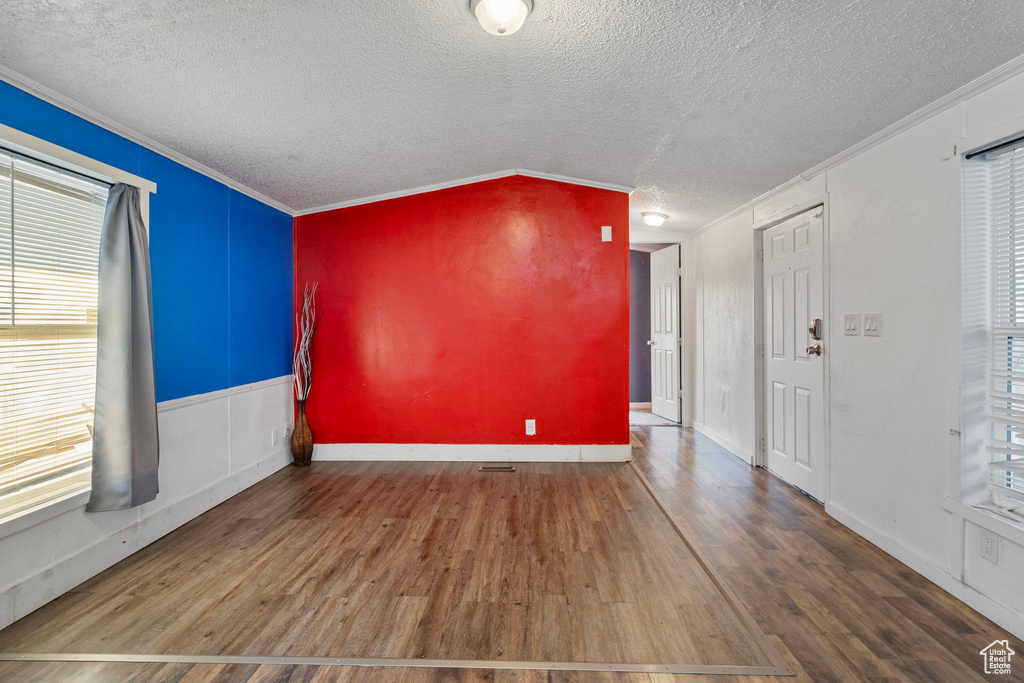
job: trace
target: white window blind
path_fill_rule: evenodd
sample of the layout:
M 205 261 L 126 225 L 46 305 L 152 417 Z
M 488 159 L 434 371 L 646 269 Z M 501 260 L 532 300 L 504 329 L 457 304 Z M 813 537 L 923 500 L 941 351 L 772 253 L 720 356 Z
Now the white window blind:
M 96 352 L 97 275 L 99 240 L 108 186 L 0 150 L 0 519 L 89 488 Z
M 990 406 L 992 427 L 991 460 L 989 464 L 989 486 L 999 504 L 999 498 L 1010 498 L 1014 505 L 1024 501 L 1024 142 L 984 154 L 984 170 L 988 180 L 983 186 L 987 192 L 988 217 L 991 233 L 991 294 L 992 381 Z

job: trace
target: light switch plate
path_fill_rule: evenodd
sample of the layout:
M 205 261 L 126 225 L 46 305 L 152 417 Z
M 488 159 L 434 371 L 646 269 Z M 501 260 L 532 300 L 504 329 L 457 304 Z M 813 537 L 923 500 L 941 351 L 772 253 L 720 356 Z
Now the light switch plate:
M 602 241 L 607 242 L 612 241 L 612 226 L 601 226 L 602 236 Z
M 848 336 L 860 336 L 861 317 L 859 313 L 848 313 L 844 315 L 844 334 Z
M 880 337 L 882 334 L 882 322 L 880 313 L 864 313 L 863 323 L 865 336 L 871 336 Z
M 526 435 L 532 436 L 536 435 L 536 420 L 532 419 L 525 420 L 525 431 Z

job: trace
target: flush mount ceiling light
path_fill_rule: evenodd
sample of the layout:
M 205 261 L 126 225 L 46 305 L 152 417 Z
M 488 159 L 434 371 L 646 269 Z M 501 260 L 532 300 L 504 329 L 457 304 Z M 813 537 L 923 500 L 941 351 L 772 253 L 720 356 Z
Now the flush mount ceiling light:
M 505 36 L 513 34 L 521 28 L 527 16 L 532 10 L 532 0 L 472 0 L 471 8 L 482 27 L 489 33 L 500 36 Z
M 658 227 L 662 226 L 668 217 L 666 214 L 655 212 L 643 212 L 641 214 L 646 225 L 653 227 Z

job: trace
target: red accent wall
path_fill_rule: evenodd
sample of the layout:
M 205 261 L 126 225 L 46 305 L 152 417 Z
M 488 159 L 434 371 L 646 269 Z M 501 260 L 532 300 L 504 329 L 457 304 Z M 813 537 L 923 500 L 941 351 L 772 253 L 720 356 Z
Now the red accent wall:
M 320 282 L 322 320 L 314 346 L 314 381 L 306 413 L 318 443 L 574 444 L 628 444 L 628 196 L 622 193 L 521 176 L 514 176 L 299 217 L 294 224 L 296 298 L 307 282 Z M 613 242 L 601 242 L 601 225 L 613 225 Z M 537 436 L 525 436 L 525 419 L 537 419 Z

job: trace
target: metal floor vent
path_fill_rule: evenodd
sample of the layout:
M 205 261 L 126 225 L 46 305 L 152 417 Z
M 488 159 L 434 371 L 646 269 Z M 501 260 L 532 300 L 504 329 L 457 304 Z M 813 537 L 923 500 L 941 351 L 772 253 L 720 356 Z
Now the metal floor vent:
M 515 466 L 511 464 L 504 464 L 502 465 L 485 465 L 480 467 L 478 471 L 487 472 L 515 472 L 516 470 Z

